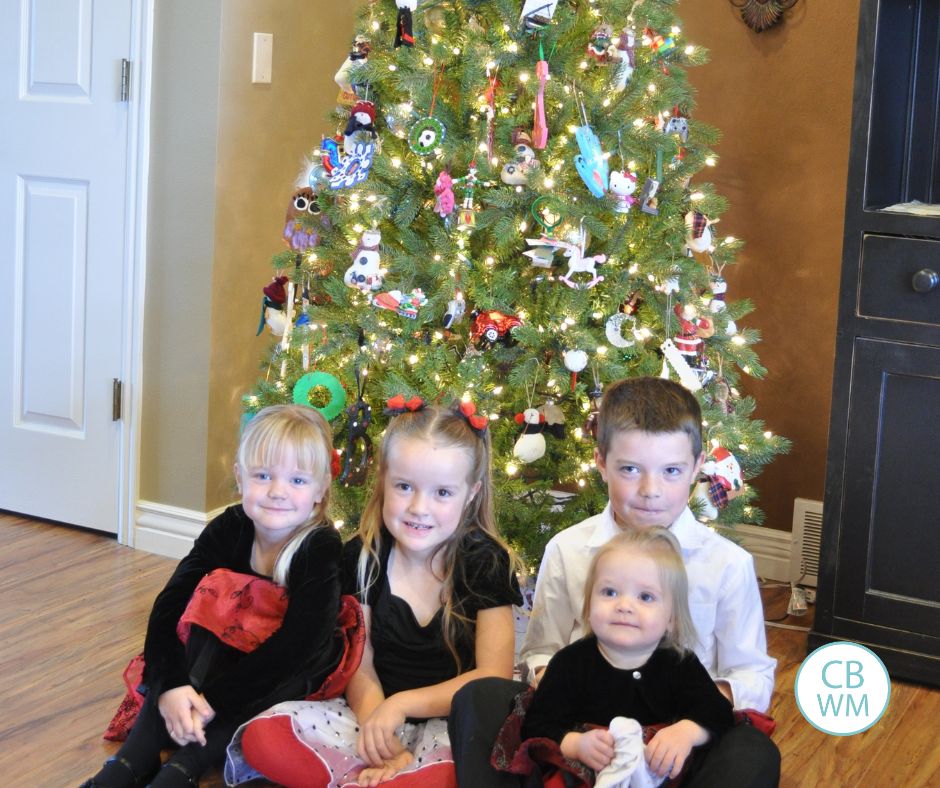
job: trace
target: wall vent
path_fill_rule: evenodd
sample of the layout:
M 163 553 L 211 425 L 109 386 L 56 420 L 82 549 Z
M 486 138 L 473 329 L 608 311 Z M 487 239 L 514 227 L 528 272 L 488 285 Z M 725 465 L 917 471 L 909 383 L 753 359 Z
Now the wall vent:
M 800 585 L 816 587 L 819 564 L 819 554 L 821 542 L 823 514 L 823 502 L 795 497 L 792 524 L 793 547 L 790 568 L 790 581 Z

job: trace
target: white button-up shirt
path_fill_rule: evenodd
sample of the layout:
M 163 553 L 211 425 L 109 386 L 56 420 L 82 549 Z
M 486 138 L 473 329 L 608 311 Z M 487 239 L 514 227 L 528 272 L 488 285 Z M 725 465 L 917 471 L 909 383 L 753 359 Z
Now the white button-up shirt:
M 776 661 L 767 655 L 763 611 L 752 557 L 745 550 L 698 522 L 687 507 L 669 528 L 680 544 L 688 576 L 691 614 L 698 638 L 694 651 L 713 678 L 729 683 L 736 709 L 768 710 L 773 690 Z M 521 654 L 531 679 L 538 668 L 544 667 L 555 652 L 584 635 L 582 611 L 588 569 L 595 551 L 620 531 L 608 504 L 604 511 L 555 535 L 546 546 L 537 581 L 532 612 Z

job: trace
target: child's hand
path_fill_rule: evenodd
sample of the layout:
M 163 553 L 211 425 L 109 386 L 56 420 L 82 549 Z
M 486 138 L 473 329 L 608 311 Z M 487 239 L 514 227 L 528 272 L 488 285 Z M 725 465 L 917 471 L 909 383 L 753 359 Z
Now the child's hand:
M 403 748 L 398 755 L 385 761 L 382 765 L 363 769 L 358 776 L 357 781 L 362 788 L 371 788 L 390 779 L 412 762 L 413 754 Z
M 614 755 L 614 738 L 607 729 L 594 729 L 583 733 L 571 732 L 565 735 L 560 746 L 563 755 L 572 760 L 579 760 L 596 771 L 603 769 L 610 763 Z
M 360 723 L 360 732 L 357 747 L 358 756 L 371 767 L 384 767 L 387 762 L 400 756 L 404 749 L 395 731 L 405 722 L 406 716 L 404 711 L 400 710 L 394 696 L 381 703 L 364 722 Z
M 645 747 L 645 757 L 649 768 L 660 777 L 677 777 L 693 747 L 705 743 L 710 735 L 704 728 L 689 720 L 682 720 L 658 731 Z
M 216 714 L 204 697 L 189 684 L 162 693 L 158 700 L 158 709 L 166 724 L 168 733 L 173 741 L 182 746 L 192 742 L 206 743 L 203 728 Z M 194 722 L 198 718 L 202 724 Z

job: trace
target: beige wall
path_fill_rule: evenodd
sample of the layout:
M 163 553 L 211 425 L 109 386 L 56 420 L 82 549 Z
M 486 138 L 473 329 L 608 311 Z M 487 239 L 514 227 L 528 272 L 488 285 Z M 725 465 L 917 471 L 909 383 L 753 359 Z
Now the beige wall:
M 161 0 L 157 31 L 176 46 L 157 40 L 159 63 L 155 65 L 154 152 L 147 314 L 141 498 L 206 511 L 232 500 L 230 470 L 242 396 L 251 386 L 270 340 L 254 337 L 261 288 L 270 276 L 269 256 L 282 248 L 279 235 L 289 193 L 303 153 L 317 144 L 336 93 L 332 78 L 349 45 L 357 3 L 311 5 L 293 0 L 231 0 L 195 3 Z M 719 230 L 748 241 L 739 264 L 728 276 L 731 297 L 753 298 L 758 309 L 746 322 L 764 332 L 759 352 L 769 371 L 767 379 L 746 384 L 769 428 L 794 440 L 793 454 L 775 461 L 756 482 L 770 527 L 789 530 L 794 496 L 822 499 L 830 396 L 858 0 L 823 3 L 801 0 L 779 27 L 755 35 L 727 1 L 685 2 L 679 8 L 688 38 L 711 49 L 712 63 L 689 73 L 699 93 L 697 116 L 724 131 L 713 182 L 732 202 Z M 274 32 L 273 84 L 250 84 L 251 32 Z M 173 87 L 161 90 L 156 75 L 169 69 Z
M 689 71 L 698 92 L 697 117 L 721 129 L 724 136 L 717 149 L 721 159 L 713 178 L 718 190 L 728 198 L 732 207 L 722 218 L 719 232 L 743 238 L 747 243 L 736 268 L 727 275 L 730 297 L 750 297 L 757 307 L 745 323 L 763 331 L 763 342 L 756 348 L 769 373 L 763 381 L 751 381 L 744 387 L 758 402 L 757 415 L 773 430 L 793 440 L 792 454 L 775 460 L 755 482 L 770 527 L 790 530 L 794 496 L 822 500 L 823 496 L 843 226 L 858 9 L 858 0 L 819 2 L 800 0 L 781 25 L 758 34 L 747 28 L 728 1 L 686 2 L 678 8 L 690 40 L 710 48 L 712 57 L 709 65 Z
M 240 414 L 240 397 L 250 389 L 271 339 L 267 336 L 255 338 L 262 288 L 271 277 L 270 257 L 283 249 L 280 234 L 292 184 L 300 168 L 303 154 L 317 145 L 325 127 L 324 115 L 335 105 L 337 89 L 332 77 L 348 51 L 357 3 L 312 5 L 301 0 L 162 0 L 155 4 L 150 215 L 147 282 L 140 499 L 206 512 L 233 500 L 231 467 Z M 252 32 L 274 33 L 272 84 L 251 84 Z

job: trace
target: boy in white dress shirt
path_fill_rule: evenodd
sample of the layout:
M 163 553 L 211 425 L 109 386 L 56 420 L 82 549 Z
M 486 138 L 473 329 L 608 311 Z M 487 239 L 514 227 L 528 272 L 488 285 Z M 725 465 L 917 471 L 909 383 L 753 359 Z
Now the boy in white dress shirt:
M 679 384 L 657 377 L 620 380 L 605 392 L 599 415 L 595 461 L 608 487 L 609 502 L 604 511 L 557 534 L 547 545 L 540 567 L 531 617 L 521 655 L 531 683 L 536 684 L 553 653 L 582 636 L 581 605 L 588 568 L 595 551 L 621 529 L 667 526 L 679 541 L 689 578 L 690 606 L 699 641 L 693 649 L 733 708 L 767 711 L 773 690 L 775 661 L 767 655 L 762 606 L 751 555 L 698 522 L 688 507 L 689 492 L 703 461 L 700 406 L 694 396 Z M 484 679 L 467 685 L 454 698 L 450 722 L 459 785 L 498 788 L 521 785 L 515 777 L 497 772 L 489 766 L 489 753 L 501 722 L 510 710 L 512 697 L 526 686 L 514 681 Z M 764 734 L 749 726 L 737 726 L 695 760 L 684 786 L 729 786 L 733 788 L 776 786 L 779 781 L 779 750 Z

